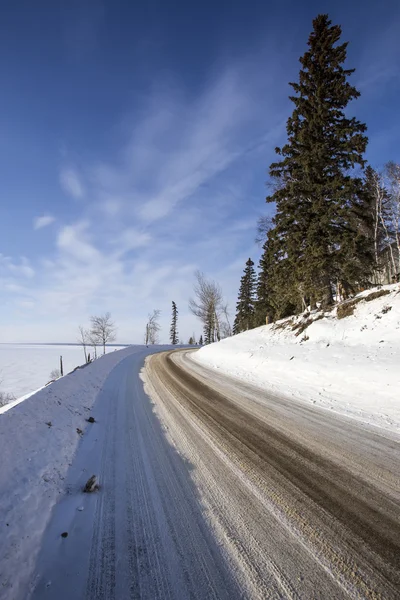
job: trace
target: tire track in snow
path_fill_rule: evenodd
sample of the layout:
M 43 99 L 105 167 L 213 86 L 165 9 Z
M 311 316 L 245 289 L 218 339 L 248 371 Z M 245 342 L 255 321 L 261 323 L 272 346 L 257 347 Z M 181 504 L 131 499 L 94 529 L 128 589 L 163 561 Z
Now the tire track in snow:
M 267 418 L 256 419 L 248 403 L 229 400 L 229 386 L 220 385 L 219 393 L 210 387 L 210 371 L 204 370 L 200 378 L 182 360 L 182 353 L 158 355 L 148 360 L 145 378 L 150 380 L 149 390 L 155 401 L 160 417 L 169 425 L 171 438 L 186 455 L 196 462 L 196 483 L 202 491 L 203 500 L 209 507 L 220 535 L 226 541 L 234 531 L 245 550 L 236 554 L 238 565 L 245 572 L 255 597 L 265 597 L 254 577 L 254 566 L 263 565 L 279 584 L 285 597 L 374 598 L 397 598 L 399 585 L 399 505 L 397 500 L 399 489 L 393 488 L 397 470 L 380 473 L 382 486 L 378 489 L 375 482 L 379 481 L 374 463 L 384 460 L 386 450 L 389 465 L 397 464 L 393 454 L 396 444 L 381 439 L 353 424 L 341 420 L 341 427 L 357 445 L 358 451 L 370 465 L 370 478 L 351 473 L 344 468 L 338 454 L 332 460 L 321 457 L 328 450 L 321 445 L 321 452 L 311 451 L 304 442 L 307 437 L 304 424 L 297 423 L 300 434 L 285 435 L 285 425 L 293 426 L 293 416 L 285 408 L 286 423 L 275 416 L 278 427 L 271 427 Z M 220 490 L 231 495 L 231 512 L 218 512 L 209 478 L 213 467 L 214 481 Z M 308 433 L 317 438 L 325 429 L 328 434 L 331 414 L 313 412 L 314 423 L 307 421 Z M 253 548 L 256 540 L 272 560 L 267 561 Z M 238 396 L 249 391 L 244 384 L 235 384 Z M 266 536 L 264 541 L 253 528 L 256 521 Z M 294 553 L 302 567 L 299 574 L 293 561 Z M 247 521 L 248 531 L 240 527 L 240 519 Z M 209 448 L 206 465 L 200 457 L 207 455 L 207 441 Z M 245 560 L 247 553 L 254 559 L 252 564 Z M 268 539 L 268 531 L 273 532 L 275 539 Z M 189 429 L 190 440 L 183 441 Z M 268 413 L 268 404 L 264 409 L 264 418 Z M 393 489 L 393 494 L 387 494 L 386 489 Z M 302 443 L 295 439 L 303 436 Z M 279 404 L 274 409 L 279 414 Z
M 198 500 L 197 491 L 190 478 L 190 465 L 182 459 L 168 441 L 135 369 L 129 368 L 129 362 L 119 370 L 109 402 L 108 421 L 101 461 L 100 488 L 97 498 L 85 600 L 112 600 L 116 599 L 169 600 L 180 598 L 232 600 L 243 596 L 213 537 Z
M 115 435 L 107 435 L 102 451 L 101 467 L 99 477 L 99 483 L 101 487 L 101 492 L 98 497 L 95 515 L 93 539 L 90 554 L 86 596 L 87 600 L 113 600 L 115 596 L 115 571 L 116 555 L 115 532 L 115 509 L 116 479 L 115 472 L 116 440 Z M 110 399 L 107 417 L 109 430 L 115 431 L 117 421 L 116 393 Z

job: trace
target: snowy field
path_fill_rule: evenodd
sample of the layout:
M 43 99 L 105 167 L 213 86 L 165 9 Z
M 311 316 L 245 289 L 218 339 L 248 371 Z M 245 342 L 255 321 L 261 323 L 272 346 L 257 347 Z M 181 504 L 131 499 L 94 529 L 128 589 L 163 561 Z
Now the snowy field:
M 400 433 L 400 284 L 383 287 L 386 294 L 372 300 L 370 296 L 380 290 L 375 289 L 360 293 L 354 305 L 354 313 L 343 318 L 337 318 L 337 309 L 325 314 L 317 311 L 283 320 L 273 324 L 257 328 L 203 348 L 193 355 L 193 360 L 268 390 L 279 393 L 329 409 L 386 429 Z
M 59 369 L 60 354 L 63 358 L 64 375 L 85 362 L 82 346 L 64 345 L 44 345 L 0 344 L 0 391 L 13 394 L 17 398 L 23 396 L 44 386 L 50 379 L 50 373 L 55 369 Z M 106 348 L 107 353 L 114 351 L 116 347 L 111 346 Z M 103 351 L 98 349 L 98 355 Z

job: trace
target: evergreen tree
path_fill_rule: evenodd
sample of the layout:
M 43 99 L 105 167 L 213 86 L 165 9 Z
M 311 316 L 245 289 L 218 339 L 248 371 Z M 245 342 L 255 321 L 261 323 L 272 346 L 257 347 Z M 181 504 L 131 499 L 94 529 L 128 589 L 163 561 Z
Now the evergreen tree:
M 260 258 L 258 275 L 257 279 L 256 296 L 254 319 L 254 326 L 258 326 L 265 325 L 267 321 L 273 320 L 281 316 L 285 316 L 285 311 L 287 307 L 283 308 L 286 298 L 286 294 L 282 292 L 275 293 L 273 284 L 275 273 L 275 268 L 278 263 L 275 259 L 273 251 L 274 244 L 273 239 L 273 229 L 267 233 L 267 238 L 263 246 L 263 253 Z M 293 307 L 289 304 L 289 314 Z
M 201 334 L 199 340 L 199 345 L 202 346 L 203 344 L 203 337 Z
M 333 300 L 333 287 L 338 280 L 353 284 L 362 280 L 371 266 L 370 248 L 360 225 L 358 212 L 363 191 L 362 179 L 355 176 L 353 170 L 357 165 L 364 166 L 363 154 L 367 146 L 366 126 L 353 117 L 348 117 L 344 111 L 349 102 L 361 94 L 346 81 L 355 69 L 344 69 L 348 43 L 338 44 L 341 34 L 341 26 L 332 25 L 327 15 L 319 15 L 313 22 L 313 29 L 308 42 L 309 50 L 299 59 L 302 66 L 298 83 L 290 83 L 296 94 L 289 99 L 296 105 L 287 123 L 288 143 L 275 151 L 283 158 L 270 166 L 270 175 L 275 183 L 275 191 L 266 201 L 276 203 L 272 241 L 273 288 L 276 295 L 288 292 L 285 304 L 306 302 L 312 305 L 318 300 L 328 306 Z
M 249 258 L 246 265 L 241 281 L 236 309 L 236 315 L 233 328 L 233 333 L 236 334 L 249 329 L 254 326 L 254 314 L 255 294 L 256 276 L 254 268 L 254 262 Z
M 173 300 L 172 302 L 172 318 L 170 330 L 170 340 L 172 345 L 177 345 L 179 341 L 177 329 L 177 322 L 178 312 L 176 304 Z
M 215 314 L 214 312 L 211 308 L 208 312 L 205 324 L 203 329 L 204 333 L 204 344 L 208 345 L 209 344 L 214 342 L 215 340 Z

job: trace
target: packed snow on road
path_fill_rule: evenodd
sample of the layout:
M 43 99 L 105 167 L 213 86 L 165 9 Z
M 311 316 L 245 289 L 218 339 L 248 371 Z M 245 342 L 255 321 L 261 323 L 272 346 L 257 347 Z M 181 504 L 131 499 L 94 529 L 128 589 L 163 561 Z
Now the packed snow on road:
M 400 284 L 394 284 L 366 291 L 329 312 L 311 311 L 242 333 L 203 348 L 193 355 L 193 359 L 204 365 L 276 393 L 281 393 L 361 420 L 365 423 L 400 432 Z

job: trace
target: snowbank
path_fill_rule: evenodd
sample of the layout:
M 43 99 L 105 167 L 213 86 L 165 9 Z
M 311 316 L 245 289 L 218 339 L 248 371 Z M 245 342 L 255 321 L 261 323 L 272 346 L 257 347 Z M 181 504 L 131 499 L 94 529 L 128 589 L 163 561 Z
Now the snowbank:
M 202 348 L 192 356 L 193 360 L 271 391 L 285 394 L 359 419 L 367 423 L 400 432 L 400 284 L 396 284 L 363 292 L 352 301 L 344 303 L 329 313 L 318 312 L 308 313 L 249 331 Z
M 107 354 L 93 363 L 62 378 L 0 415 L 0 454 L 1 458 L 0 481 L 0 512 L 1 516 L 0 555 L 0 598 L 12 598 L 19 597 L 13 580 L 18 572 L 18 581 L 24 581 L 24 574 L 30 574 L 40 548 L 40 541 L 50 517 L 52 508 L 65 490 L 64 480 L 79 443 L 81 434 L 76 429 L 85 430 L 90 412 L 99 390 L 112 369 L 122 360 L 137 349 L 133 347 Z

